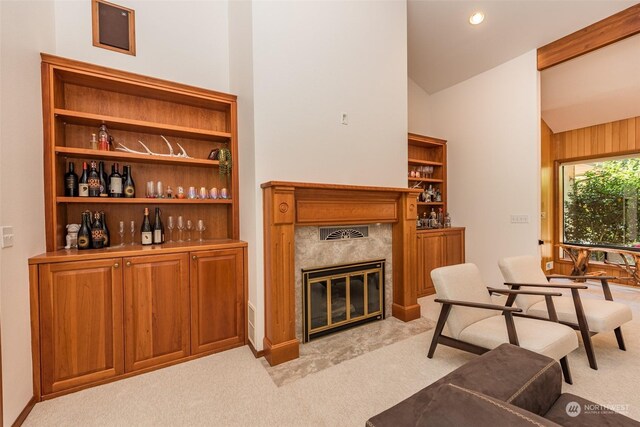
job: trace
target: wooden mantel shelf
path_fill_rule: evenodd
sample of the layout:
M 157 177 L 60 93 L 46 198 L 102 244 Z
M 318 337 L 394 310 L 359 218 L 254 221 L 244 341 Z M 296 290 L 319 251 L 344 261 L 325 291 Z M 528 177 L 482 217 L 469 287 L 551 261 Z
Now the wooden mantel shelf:
M 271 181 L 261 185 L 263 190 L 265 278 L 265 334 L 264 343 L 265 357 L 272 366 L 297 358 L 299 354 L 299 342 L 295 335 L 295 240 L 295 225 L 338 225 L 380 223 L 392 223 L 393 298 L 392 315 L 404 321 L 420 318 L 420 307 L 417 302 L 417 290 L 415 286 L 417 270 L 416 218 L 417 214 L 417 195 L 421 190 L 404 188 Z

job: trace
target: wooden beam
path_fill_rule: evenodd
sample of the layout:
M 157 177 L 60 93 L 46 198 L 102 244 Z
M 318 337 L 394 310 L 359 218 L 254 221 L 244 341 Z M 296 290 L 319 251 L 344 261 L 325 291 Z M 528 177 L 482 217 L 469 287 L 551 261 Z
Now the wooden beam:
M 624 10 L 564 37 L 539 48 L 537 52 L 537 67 L 540 71 L 577 57 L 634 35 L 640 32 L 640 3 Z

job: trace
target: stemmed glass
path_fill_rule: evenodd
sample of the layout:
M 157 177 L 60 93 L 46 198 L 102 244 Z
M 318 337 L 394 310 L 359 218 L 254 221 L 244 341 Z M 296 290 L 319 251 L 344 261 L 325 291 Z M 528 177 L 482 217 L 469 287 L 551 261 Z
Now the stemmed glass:
M 120 246 L 124 246 L 125 244 L 124 238 L 125 232 L 125 228 L 124 221 L 120 221 L 119 224 L 119 229 L 120 243 L 121 241 Z
M 187 220 L 187 226 L 186 224 L 187 234 L 187 241 L 191 241 L 191 233 L 193 229 L 193 224 L 191 220 Z
M 174 218 L 173 216 L 169 216 L 168 219 L 168 223 L 167 228 L 169 231 L 169 242 L 173 242 L 173 231 L 175 227 Z
M 178 236 L 178 241 L 181 242 L 183 241 L 183 231 L 185 228 L 184 220 L 182 216 L 178 216 L 177 222 Z
M 135 222 L 136 221 L 132 220 L 130 222 L 130 227 L 131 243 L 129 244 L 134 245 L 135 243 Z
M 199 219 L 198 221 L 196 230 L 199 232 L 199 241 L 202 242 L 203 242 L 203 233 L 206 229 L 206 228 L 202 219 Z

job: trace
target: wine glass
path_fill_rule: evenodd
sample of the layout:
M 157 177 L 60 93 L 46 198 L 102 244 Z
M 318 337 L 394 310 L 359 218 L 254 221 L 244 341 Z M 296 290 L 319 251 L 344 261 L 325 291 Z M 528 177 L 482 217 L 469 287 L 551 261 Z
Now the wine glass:
M 178 236 L 178 241 L 181 242 L 183 241 L 183 231 L 185 228 L 184 220 L 182 216 L 178 216 L 177 222 Z
M 187 241 L 191 241 L 191 233 L 193 229 L 193 224 L 191 220 L 187 220 L 186 228 L 187 230 Z
M 169 216 L 168 219 L 168 223 L 167 228 L 169 231 L 169 242 L 172 242 L 173 240 L 173 230 L 175 227 L 174 218 L 173 216 Z
M 120 246 L 124 246 L 125 244 L 124 238 L 125 232 L 125 226 L 124 221 L 120 221 L 119 224 L 119 229 L 120 243 L 121 241 Z
M 199 233 L 199 241 L 202 242 L 203 242 L 203 233 L 206 229 L 206 228 L 202 219 L 199 219 L 197 225 L 196 229 Z
M 135 222 L 136 221 L 132 220 L 130 222 L 130 227 L 131 243 L 129 244 L 134 245 L 135 243 Z

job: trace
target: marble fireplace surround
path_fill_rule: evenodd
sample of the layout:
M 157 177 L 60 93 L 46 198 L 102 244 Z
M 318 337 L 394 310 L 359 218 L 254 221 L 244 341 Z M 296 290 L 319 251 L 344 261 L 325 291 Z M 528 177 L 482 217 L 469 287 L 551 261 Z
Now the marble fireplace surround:
M 315 226 L 377 224 L 391 224 L 392 258 L 388 266 L 392 269 L 393 297 L 390 314 L 404 322 L 420 318 L 420 307 L 417 302 L 416 277 L 417 273 L 416 220 L 417 211 L 416 200 L 419 190 L 403 188 L 341 185 L 272 181 L 263 184 L 264 252 L 265 286 L 265 323 L 264 354 L 267 361 L 273 366 L 299 357 L 299 340 L 296 336 L 296 276 L 295 269 L 296 227 Z

